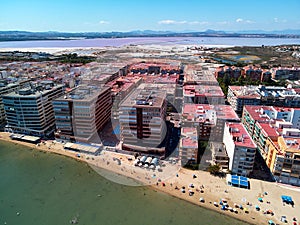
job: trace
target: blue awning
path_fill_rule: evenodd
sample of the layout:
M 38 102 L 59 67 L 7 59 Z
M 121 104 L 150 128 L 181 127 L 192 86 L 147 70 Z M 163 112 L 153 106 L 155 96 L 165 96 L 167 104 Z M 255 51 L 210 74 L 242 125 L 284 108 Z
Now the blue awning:
M 231 179 L 231 184 L 234 185 L 239 185 L 239 180 L 237 179 Z
M 229 175 L 229 178 L 228 180 L 227 178 L 228 184 L 235 186 L 246 188 L 249 188 L 248 178 L 246 177 L 234 175 L 230 175 L 232 176 Z
M 240 186 L 248 187 L 248 181 L 244 181 L 240 180 Z
M 282 195 L 281 197 L 283 201 L 284 202 L 289 203 L 293 203 L 293 201 L 291 197 L 289 196 Z

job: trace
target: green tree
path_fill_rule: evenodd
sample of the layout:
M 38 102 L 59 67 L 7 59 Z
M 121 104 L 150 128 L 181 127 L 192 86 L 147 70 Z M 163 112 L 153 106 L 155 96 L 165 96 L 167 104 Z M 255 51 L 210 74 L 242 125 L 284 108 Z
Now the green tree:
M 210 174 L 215 175 L 219 174 L 221 168 L 219 164 L 215 164 L 215 165 L 210 164 L 210 166 L 208 168 L 208 172 L 210 172 Z
M 244 77 L 242 76 L 241 75 L 238 79 L 238 85 L 243 86 L 244 84 Z
M 226 72 L 223 78 L 223 81 L 224 85 L 228 87 L 228 86 L 230 83 L 230 78 L 228 74 Z

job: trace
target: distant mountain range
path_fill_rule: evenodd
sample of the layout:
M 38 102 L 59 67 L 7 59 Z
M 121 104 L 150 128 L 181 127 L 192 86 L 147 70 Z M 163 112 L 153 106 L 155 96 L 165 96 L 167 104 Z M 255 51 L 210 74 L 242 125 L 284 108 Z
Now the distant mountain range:
M 36 40 L 58 40 L 73 39 L 88 38 L 86 39 L 95 38 L 113 38 L 136 37 L 249 37 L 272 38 L 300 38 L 300 30 L 289 30 L 273 31 L 253 30 L 232 32 L 228 31 L 222 31 L 208 30 L 200 32 L 198 31 L 184 31 L 180 32 L 168 31 L 137 30 L 136 30 L 135 31 L 125 32 L 80 32 L 76 33 L 60 32 L 51 31 L 45 32 L 39 32 L 17 31 L 0 31 L 0 41 L 13 41 Z

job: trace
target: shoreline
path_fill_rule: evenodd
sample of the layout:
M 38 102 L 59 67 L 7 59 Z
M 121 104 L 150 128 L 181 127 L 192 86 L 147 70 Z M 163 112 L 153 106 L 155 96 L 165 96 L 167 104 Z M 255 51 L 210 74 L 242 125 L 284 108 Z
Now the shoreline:
M 100 168 L 105 170 L 134 180 L 152 188 L 156 191 L 160 191 L 164 193 L 191 203 L 250 224 L 268 224 L 268 220 L 272 220 L 276 223 L 281 224 L 287 224 L 280 221 L 280 216 L 285 215 L 289 223 L 288 224 L 292 224 L 292 217 L 297 217 L 298 224 L 300 219 L 299 210 L 300 196 L 298 187 L 291 189 L 290 185 L 286 187 L 273 183 L 250 179 L 251 190 L 227 186 L 225 178 L 221 178 L 215 177 L 204 171 L 193 171 L 166 164 L 163 170 L 178 168 L 172 176 L 162 178 L 160 172 L 154 172 L 132 166 L 132 161 L 127 158 L 132 156 L 117 153 L 104 151 L 98 156 L 93 156 L 80 153 L 80 158 L 76 157 L 78 153 L 64 150 L 62 144 L 54 141 L 46 141 L 44 145 L 42 143 L 38 146 L 34 144 L 12 140 L 9 137 L 9 133 L 4 132 L 0 132 L 0 140 L 4 142 L 8 142 L 28 147 L 40 151 L 57 154 L 73 158 L 78 161 L 85 162 L 94 169 Z M 222 211 L 219 203 L 220 199 L 225 199 L 232 208 L 234 208 L 234 203 L 241 204 L 248 209 L 249 213 L 236 207 L 238 214 L 228 210 Z M 282 204 L 280 194 L 292 196 L 295 203 L 294 207 Z M 273 216 L 261 212 L 268 209 L 272 210 L 276 214 Z M 261 197 L 265 200 L 261 203 L 256 198 Z M 255 205 L 257 205 L 262 209 L 256 212 Z M 206 202 L 202 203 L 199 200 L 200 197 L 204 198 Z M 182 194 L 181 189 L 184 185 L 186 192 Z M 121 163 L 117 164 L 114 158 L 118 158 Z M 191 197 L 188 190 L 193 191 L 194 193 Z M 218 207 L 214 206 L 213 202 L 218 202 Z M 103 176 L 115 182 L 117 182 L 109 177 Z M 154 177 L 150 176 L 153 173 L 158 175 Z M 246 202 L 250 202 L 252 206 L 246 204 Z M 268 195 L 263 195 L 264 192 L 268 192 Z M 194 187 L 188 187 L 192 183 Z M 198 178 L 193 178 L 194 174 Z M 270 200 L 270 204 L 265 202 Z M 178 189 L 174 189 L 177 185 Z

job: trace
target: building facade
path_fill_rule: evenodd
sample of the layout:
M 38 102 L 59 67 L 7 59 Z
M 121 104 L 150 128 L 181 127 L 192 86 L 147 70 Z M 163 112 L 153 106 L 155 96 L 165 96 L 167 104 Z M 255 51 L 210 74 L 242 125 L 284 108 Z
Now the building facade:
M 153 90 L 150 88 L 145 87 L 145 89 L 136 89 L 121 102 L 119 106 L 119 119 L 121 135 L 122 148 L 126 150 L 137 151 L 148 153 L 159 154 L 163 155 L 165 152 L 165 148 L 160 146 L 165 137 L 167 132 L 165 123 L 167 102 L 166 104 L 166 90 Z
M 183 166 L 189 164 L 194 164 L 199 163 L 198 152 L 198 138 L 197 129 L 192 127 L 187 127 L 185 128 L 181 128 L 181 137 L 179 151 L 179 157 L 181 161 L 181 165 Z
M 20 133 L 44 137 L 50 136 L 54 133 L 55 125 L 54 113 L 52 105 L 52 100 L 64 94 L 64 86 L 55 84 L 51 81 L 43 81 L 39 83 L 31 83 L 30 87 L 14 92 L 7 94 L 2 96 L 7 121 L 6 130 L 11 132 Z
M 228 92 L 227 99 L 230 104 L 238 114 L 241 114 L 243 109 L 243 105 L 263 105 L 268 106 L 291 107 L 300 107 L 300 95 L 294 89 L 282 87 L 266 86 L 258 85 L 260 86 L 228 86 Z
M 86 85 L 81 85 L 64 96 L 57 98 L 53 101 L 53 106 L 55 114 L 56 133 L 55 134 L 56 139 L 62 140 L 66 140 L 74 142 L 89 142 L 93 136 L 97 134 L 97 132 L 103 128 L 110 118 L 111 114 L 112 101 L 110 87 Z
M 296 130 L 300 128 L 300 109 L 296 108 L 277 107 L 271 106 L 244 106 L 242 118 L 242 122 L 249 133 L 252 137 L 254 141 L 257 145 L 259 152 L 265 160 L 267 156 L 266 145 L 267 139 L 269 138 L 275 142 L 280 135 L 287 135 L 292 131 Z
M 184 101 L 185 103 L 206 104 L 216 105 L 219 104 L 225 104 L 225 98 L 224 94 L 219 86 L 214 86 L 194 85 L 185 85 L 183 88 L 183 93 Z
M 256 149 L 256 145 L 242 124 L 243 123 L 226 123 L 225 126 L 223 140 L 229 159 L 229 170 L 234 174 L 244 176 L 249 176 L 253 169 L 255 157 Z
M 182 121 L 183 125 L 181 126 L 188 127 L 193 127 L 197 128 L 198 132 L 198 138 L 201 140 L 219 141 L 220 143 L 223 139 L 225 122 L 240 122 L 239 118 L 232 108 L 231 106 L 225 105 L 220 105 L 198 104 L 186 104 L 183 106 Z
M 300 138 L 290 137 L 284 137 L 282 136 L 278 138 L 278 141 L 273 141 L 270 139 L 267 141 L 268 153 L 266 162 L 275 179 L 277 182 L 300 186 Z
M 21 81 L 23 82 L 11 83 L 7 84 L 6 82 L 0 82 L 0 123 L 1 125 L 4 121 L 5 123 L 5 113 L 4 106 L 2 100 L 2 96 L 11 92 L 19 90 L 19 89 L 24 87 L 29 81 Z

